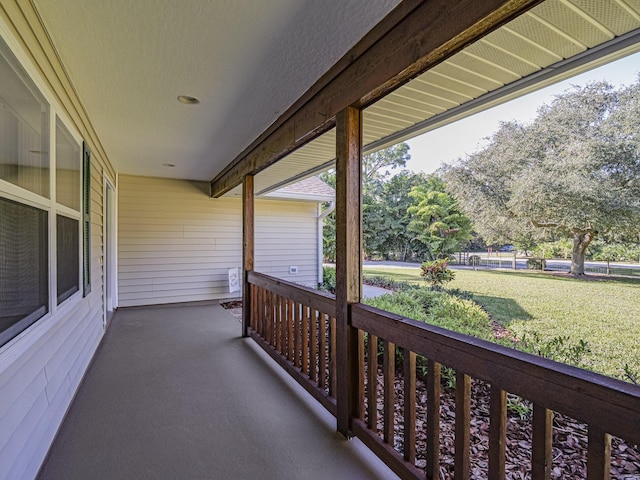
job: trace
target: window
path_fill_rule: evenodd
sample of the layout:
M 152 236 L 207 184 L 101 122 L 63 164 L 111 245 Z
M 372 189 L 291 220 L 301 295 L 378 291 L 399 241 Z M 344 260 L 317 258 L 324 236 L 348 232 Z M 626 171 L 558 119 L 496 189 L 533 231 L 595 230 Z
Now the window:
M 76 211 L 80 211 L 80 168 L 81 160 L 80 145 L 75 140 L 59 118 L 56 118 L 56 199 L 57 203 L 70 208 Z
M 79 221 L 61 215 L 57 215 L 57 223 L 56 228 L 57 244 L 57 303 L 59 304 L 79 290 Z
M 82 275 L 81 222 L 89 222 L 89 216 L 83 216 L 82 167 L 83 153 L 79 142 L 56 113 L 55 107 L 49 104 L 4 42 L 0 38 L 0 347 L 48 313 L 55 313 L 59 305 L 80 291 Z
M 0 198 L 0 345 L 5 343 L 48 312 L 48 238 L 47 211 L 2 198 Z
M 15 59 L 8 55 L 6 57 L 0 54 L 0 179 L 4 180 L 46 198 L 49 198 L 49 106 L 23 71 Z
M 56 219 L 56 266 L 57 304 L 61 303 L 79 290 L 79 279 L 80 275 L 79 266 L 79 240 L 80 180 L 81 153 L 79 144 L 64 125 L 60 119 L 56 117 L 55 151 L 56 175 L 56 201 L 60 206 L 68 208 L 60 208 L 66 215 L 57 214 Z

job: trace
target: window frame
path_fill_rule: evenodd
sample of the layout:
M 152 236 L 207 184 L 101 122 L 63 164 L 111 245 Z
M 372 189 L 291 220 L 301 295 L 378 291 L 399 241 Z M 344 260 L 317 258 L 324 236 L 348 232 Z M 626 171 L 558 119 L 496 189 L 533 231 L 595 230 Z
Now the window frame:
M 32 338 L 34 342 L 39 336 L 38 332 L 44 332 L 62 316 L 75 307 L 90 290 L 86 289 L 85 269 L 90 270 L 90 258 L 85 258 L 85 252 L 90 252 L 90 247 L 86 247 L 83 233 L 85 221 L 90 222 L 90 211 L 84 212 L 84 200 L 85 182 L 84 168 L 85 160 L 83 147 L 85 143 L 74 123 L 52 93 L 48 85 L 41 76 L 5 24 L 0 20 L 0 53 L 7 58 L 10 64 L 18 67 L 17 75 L 28 90 L 48 104 L 49 198 L 45 197 L 5 180 L 0 179 L 0 197 L 28 206 L 44 210 L 47 215 L 47 237 L 48 267 L 47 271 L 48 299 L 48 311 L 41 317 L 0 343 L 0 359 L 5 351 L 10 351 L 16 348 L 24 348 L 24 344 L 32 343 L 25 339 Z M 57 279 L 57 214 L 78 221 L 78 263 L 78 290 L 58 304 Z M 78 164 L 79 168 L 78 183 L 78 210 L 57 203 L 56 194 L 56 129 L 58 120 L 78 146 Z M 85 260 L 89 266 L 85 268 Z M 8 327 L 5 331 L 12 329 Z

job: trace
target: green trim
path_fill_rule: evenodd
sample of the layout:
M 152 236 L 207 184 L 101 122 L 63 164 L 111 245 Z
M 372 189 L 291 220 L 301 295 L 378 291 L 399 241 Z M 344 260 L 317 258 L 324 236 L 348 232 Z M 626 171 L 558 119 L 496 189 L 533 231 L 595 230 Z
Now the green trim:
M 91 186 L 91 154 L 87 144 L 83 141 L 83 181 L 82 185 L 83 191 L 82 205 L 83 225 L 83 296 L 87 296 L 91 291 L 91 260 L 90 256 L 91 250 L 90 246 L 91 228 L 90 216 L 91 204 L 90 198 Z

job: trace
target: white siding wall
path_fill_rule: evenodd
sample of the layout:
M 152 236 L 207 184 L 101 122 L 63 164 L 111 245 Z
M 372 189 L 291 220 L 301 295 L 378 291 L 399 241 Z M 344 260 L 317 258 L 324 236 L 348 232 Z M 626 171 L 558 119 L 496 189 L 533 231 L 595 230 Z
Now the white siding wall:
M 102 167 L 95 159 L 92 163 L 92 203 L 91 220 L 92 237 L 91 242 L 92 292 L 85 298 L 72 297 L 61 305 L 57 313 L 43 318 L 0 349 L 0 479 L 34 478 L 42 463 L 90 361 L 103 335 L 102 269 L 99 262 L 102 251 Z
M 231 298 L 240 296 L 239 291 L 231 295 L 228 291 L 227 269 L 242 266 L 242 223 L 241 200 L 234 198 L 212 199 L 208 197 L 208 183 L 120 175 L 119 179 L 118 268 L 118 294 L 120 306 L 129 306 Z M 257 200 L 256 205 L 256 270 L 288 280 L 315 286 L 317 281 L 317 207 L 315 203 Z M 298 266 L 298 275 L 289 275 L 289 266 Z
M 256 252 L 256 259 L 255 270 L 264 273 L 289 281 L 312 287 L 317 287 L 318 269 L 318 235 L 317 224 L 318 208 L 316 203 L 273 200 L 256 200 L 255 238 Z M 298 266 L 298 271 L 297 275 L 289 275 L 289 266 Z
M 103 280 L 101 262 L 103 250 L 102 227 L 102 181 L 105 170 L 113 178 L 115 174 L 84 111 L 77 107 L 80 103 L 53 51 L 31 3 L 3 0 L 0 10 L 0 33 L 19 57 L 28 71 L 50 100 L 56 98 L 60 109 L 66 113 L 74 127 L 89 144 L 92 151 L 91 252 L 92 291 L 85 299 L 78 294 L 63 302 L 54 314 L 48 314 L 18 336 L 0 348 L 0 479 L 34 479 L 103 334 Z

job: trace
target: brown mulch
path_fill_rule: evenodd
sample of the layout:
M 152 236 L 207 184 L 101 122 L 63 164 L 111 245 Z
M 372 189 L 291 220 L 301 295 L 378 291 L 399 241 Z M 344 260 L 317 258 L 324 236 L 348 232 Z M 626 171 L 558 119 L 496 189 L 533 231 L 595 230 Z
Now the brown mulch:
M 551 473 L 551 479 L 563 479 L 580 480 L 586 478 L 587 447 L 587 426 L 566 416 L 555 413 L 553 424 L 553 463 Z M 488 465 L 489 411 L 489 385 L 473 379 L 472 383 L 470 432 L 471 440 L 471 478 L 486 478 Z M 523 412 L 522 417 L 513 411 L 509 411 L 507 427 L 506 479 L 531 479 L 532 424 L 531 411 Z M 454 470 L 455 390 L 443 387 L 440 403 L 440 479 L 453 479 Z M 613 437 L 611 451 L 611 479 L 622 480 L 640 480 L 640 448 Z M 418 379 L 416 390 L 416 467 L 425 468 L 426 436 L 426 406 L 428 401 L 425 383 Z M 395 410 L 395 449 L 402 453 L 403 435 L 403 377 L 397 373 L 395 384 L 396 403 Z M 383 408 L 382 401 L 383 377 L 378 374 L 378 433 L 382 436 Z M 531 403 L 510 395 L 509 400 L 531 409 Z
M 230 301 L 228 302 L 220 303 L 221 306 L 226 309 L 233 309 L 242 308 L 242 301 Z

